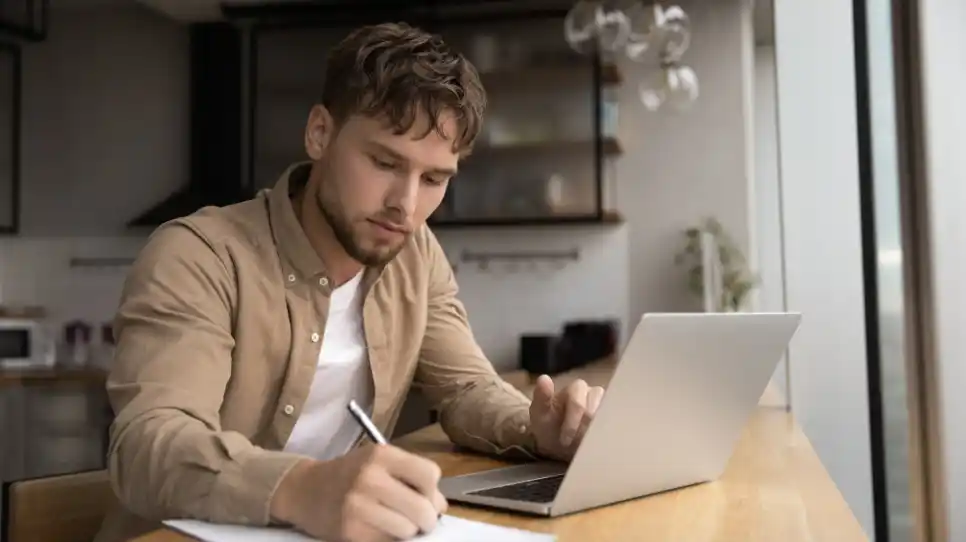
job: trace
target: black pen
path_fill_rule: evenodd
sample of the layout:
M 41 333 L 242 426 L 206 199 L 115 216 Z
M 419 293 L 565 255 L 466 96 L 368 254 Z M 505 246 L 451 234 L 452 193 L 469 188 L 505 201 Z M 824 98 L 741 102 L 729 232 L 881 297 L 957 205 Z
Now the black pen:
M 354 400 L 350 400 L 347 408 L 353 417 L 363 428 L 371 440 L 378 444 L 388 444 L 387 440 L 378 429 L 369 417 Z M 442 514 L 438 514 L 438 520 L 442 518 Z

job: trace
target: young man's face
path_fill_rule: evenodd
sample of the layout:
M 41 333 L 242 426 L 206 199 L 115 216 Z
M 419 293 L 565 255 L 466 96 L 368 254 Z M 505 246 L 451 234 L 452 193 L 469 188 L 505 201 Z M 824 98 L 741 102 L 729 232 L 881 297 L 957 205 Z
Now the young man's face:
M 456 123 L 452 114 L 441 115 L 442 136 L 434 129 L 424 136 L 429 117 L 421 116 L 409 132 L 398 135 L 377 119 L 354 114 L 337 127 L 325 108 L 318 105 L 311 113 L 306 132 L 306 149 L 319 171 L 314 194 L 320 210 L 349 256 L 366 265 L 378 265 L 388 262 L 396 255 L 410 235 L 424 223 L 441 202 L 450 178 L 456 173 L 459 155 L 453 148 L 452 138 L 456 131 Z

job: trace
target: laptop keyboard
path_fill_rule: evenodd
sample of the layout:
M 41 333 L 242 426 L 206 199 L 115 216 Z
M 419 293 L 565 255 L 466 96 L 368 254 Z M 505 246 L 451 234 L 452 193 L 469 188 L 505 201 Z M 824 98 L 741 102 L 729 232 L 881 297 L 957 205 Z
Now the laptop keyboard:
M 552 502 L 560 486 L 564 476 L 560 474 L 544 478 L 511 484 L 488 489 L 469 492 L 469 494 L 481 496 L 499 498 L 538 503 L 547 503 Z

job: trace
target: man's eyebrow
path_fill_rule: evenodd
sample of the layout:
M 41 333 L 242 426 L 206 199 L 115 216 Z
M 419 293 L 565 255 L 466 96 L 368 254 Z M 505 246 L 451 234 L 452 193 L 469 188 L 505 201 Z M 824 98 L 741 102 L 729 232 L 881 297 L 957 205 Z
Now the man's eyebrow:
M 408 161 L 403 155 L 397 152 L 391 148 L 383 144 L 376 141 L 370 141 L 366 143 L 375 150 L 387 155 L 392 158 L 397 160 L 404 161 Z

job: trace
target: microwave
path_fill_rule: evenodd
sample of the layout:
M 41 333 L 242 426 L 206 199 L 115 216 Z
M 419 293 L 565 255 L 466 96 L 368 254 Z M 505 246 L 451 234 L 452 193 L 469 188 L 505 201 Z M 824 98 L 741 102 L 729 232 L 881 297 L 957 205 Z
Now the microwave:
M 55 361 L 55 352 L 50 343 L 48 331 L 43 320 L 28 318 L 0 318 L 0 369 L 44 368 L 53 366 Z

